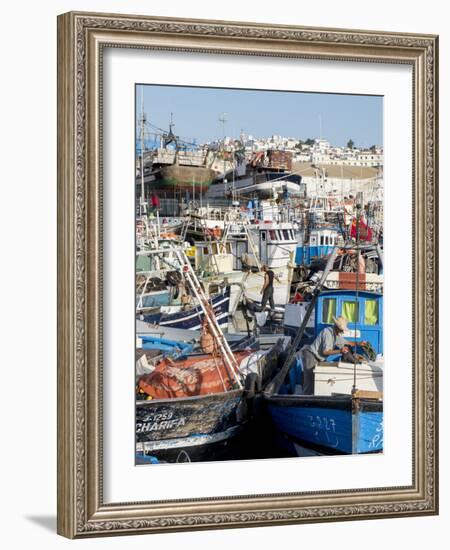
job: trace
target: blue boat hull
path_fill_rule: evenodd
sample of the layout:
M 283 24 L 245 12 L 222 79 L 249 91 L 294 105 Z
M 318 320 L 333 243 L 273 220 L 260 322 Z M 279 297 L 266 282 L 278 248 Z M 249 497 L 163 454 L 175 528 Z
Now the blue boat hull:
M 264 399 L 275 431 L 283 435 L 293 443 L 318 449 L 327 454 L 354 454 L 380 452 L 383 450 L 383 417 L 382 402 L 365 399 L 354 399 L 350 396 L 323 397 L 319 396 L 277 395 Z

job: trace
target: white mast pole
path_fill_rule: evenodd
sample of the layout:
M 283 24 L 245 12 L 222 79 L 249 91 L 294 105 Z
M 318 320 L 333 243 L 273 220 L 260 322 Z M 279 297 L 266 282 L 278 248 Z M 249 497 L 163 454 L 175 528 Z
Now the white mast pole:
M 144 131 L 145 118 L 144 107 L 144 103 L 143 86 L 141 86 L 141 114 L 140 129 L 141 151 L 141 183 L 140 206 L 140 210 L 141 218 L 143 213 L 144 195 L 144 138 L 145 140 Z
M 223 128 L 223 167 L 224 171 L 223 178 L 223 183 L 226 184 L 226 170 L 225 149 L 225 141 L 226 135 L 225 126 L 227 119 L 227 113 L 223 112 L 219 117 L 219 121 L 222 122 Z

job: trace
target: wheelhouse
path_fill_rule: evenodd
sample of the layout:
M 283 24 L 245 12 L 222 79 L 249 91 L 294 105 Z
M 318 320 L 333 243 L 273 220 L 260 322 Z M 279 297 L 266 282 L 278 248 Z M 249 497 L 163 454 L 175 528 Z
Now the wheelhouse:
M 261 262 L 272 267 L 278 267 L 282 266 L 294 256 L 297 243 L 297 237 L 292 224 L 286 223 L 268 223 L 266 222 L 259 225 L 259 249 Z
M 378 355 L 383 353 L 383 339 L 382 335 L 383 323 L 383 299 L 382 294 L 366 291 L 336 290 L 336 291 L 323 291 L 318 298 L 315 310 L 315 333 L 318 334 L 323 328 L 333 325 L 336 317 L 342 316 L 348 321 L 348 330 L 343 336 L 351 340 L 369 342 Z
M 312 229 L 307 244 L 303 240 L 303 236 L 298 240 L 295 258 L 296 265 L 300 265 L 309 264 L 313 258 L 319 258 L 329 255 L 332 251 L 339 243 L 339 233 L 336 229 L 324 228 Z

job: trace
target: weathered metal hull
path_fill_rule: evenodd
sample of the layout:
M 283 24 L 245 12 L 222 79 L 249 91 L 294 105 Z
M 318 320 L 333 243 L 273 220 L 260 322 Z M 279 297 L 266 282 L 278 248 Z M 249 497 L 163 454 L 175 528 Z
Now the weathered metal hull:
M 149 454 L 138 451 L 136 454 L 136 465 L 143 465 L 151 463 L 155 463 L 204 462 L 243 459 L 249 458 L 247 441 L 250 428 L 246 426 L 241 427 L 234 427 L 222 433 L 215 434 L 212 436 L 195 436 L 172 441 L 167 445 L 160 444 Z
M 233 442 L 238 440 L 247 427 L 248 421 L 248 405 L 243 390 L 235 391 L 184 398 L 136 402 L 136 450 L 144 452 L 162 461 L 176 461 L 180 453 L 187 455 L 191 461 L 206 460 L 218 460 L 224 457 L 232 448 Z
M 160 461 L 176 462 L 182 454 L 191 461 L 213 461 L 247 456 L 249 440 L 248 436 L 255 414 L 254 410 L 257 388 L 264 386 L 273 375 L 283 344 L 281 338 L 269 351 L 258 360 L 258 384 L 225 392 L 179 398 L 136 401 L 136 451 L 155 458 Z M 256 375 L 252 374 L 248 378 L 254 380 Z
M 377 452 L 383 451 L 383 402 L 369 399 L 356 399 L 349 396 L 331 396 L 275 395 L 265 398 L 265 404 L 275 431 L 291 443 L 294 449 L 296 444 L 317 449 L 326 454 L 355 454 Z
M 173 164 L 174 165 L 165 166 L 160 169 L 158 176 L 154 184 L 155 188 L 167 190 L 176 188 L 176 190 L 193 192 L 193 189 L 196 194 L 206 192 L 216 177 L 215 171 L 209 168 L 200 166 L 188 166 Z

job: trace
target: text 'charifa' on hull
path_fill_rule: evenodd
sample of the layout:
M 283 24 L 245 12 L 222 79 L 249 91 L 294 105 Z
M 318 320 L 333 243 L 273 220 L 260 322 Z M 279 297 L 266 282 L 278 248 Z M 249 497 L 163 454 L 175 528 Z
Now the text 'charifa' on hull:
M 232 352 L 239 370 L 230 376 L 229 368 L 223 358 L 213 354 L 193 356 L 175 361 L 164 360 L 150 373 L 139 378 L 138 385 L 138 399 L 136 403 L 136 441 L 137 463 L 145 463 L 145 457 L 150 455 L 159 461 L 178 461 L 181 452 L 192 461 L 232 458 L 242 451 L 245 438 L 249 436 L 254 414 L 254 384 L 257 377 L 260 385 L 272 377 L 278 364 L 278 358 L 285 344 L 284 339 L 278 339 L 268 351 L 257 351 L 246 345 L 246 349 Z

